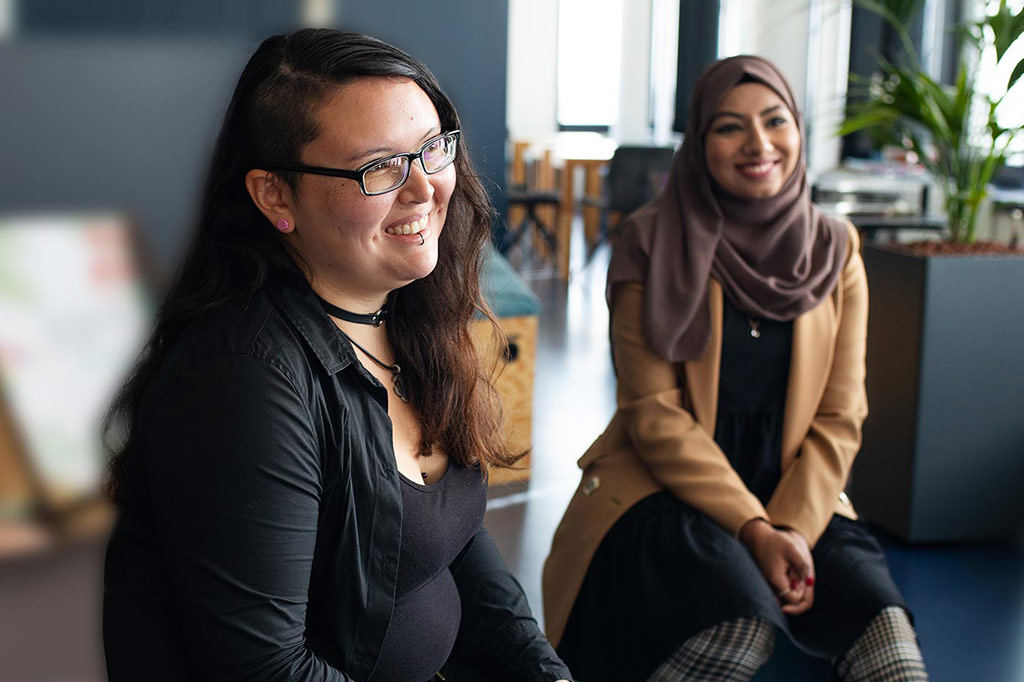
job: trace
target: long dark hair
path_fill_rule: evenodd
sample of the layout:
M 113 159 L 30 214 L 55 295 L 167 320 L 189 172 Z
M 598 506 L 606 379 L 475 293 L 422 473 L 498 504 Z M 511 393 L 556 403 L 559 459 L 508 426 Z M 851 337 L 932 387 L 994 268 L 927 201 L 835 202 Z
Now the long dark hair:
M 198 229 L 174 283 L 157 314 L 155 328 L 141 356 L 108 411 L 102 429 L 112 455 L 105 486 L 109 496 L 116 501 L 123 492 L 136 429 L 137 411 L 147 386 L 180 333 L 197 315 L 226 303 L 252 297 L 272 271 L 296 268 L 276 231 L 251 200 L 243 181 L 249 169 L 298 165 L 301 148 L 319 135 L 316 109 L 336 87 L 362 77 L 398 77 L 412 80 L 431 98 L 444 131 L 462 128 L 455 108 L 427 68 L 402 51 L 369 36 L 326 29 L 307 29 L 266 39 L 249 60 L 238 81 L 215 146 L 201 206 Z M 457 178 L 439 245 L 438 263 L 432 274 L 391 293 L 388 335 L 405 378 L 408 396 L 422 418 L 421 454 L 427 455 L 436 444 L 461 464 L 511 465 L 517 458 L 500 440 L 495 392 L 481 366 L 469 332 L 469 323 L 478 310 L 495 323 L 480 293 L 479 280 L 482 253 L 489 236 L 492 208 L 461 141 L 455 163 Z M 294 190 L 298 180 L 294 174 L 279 174 Z

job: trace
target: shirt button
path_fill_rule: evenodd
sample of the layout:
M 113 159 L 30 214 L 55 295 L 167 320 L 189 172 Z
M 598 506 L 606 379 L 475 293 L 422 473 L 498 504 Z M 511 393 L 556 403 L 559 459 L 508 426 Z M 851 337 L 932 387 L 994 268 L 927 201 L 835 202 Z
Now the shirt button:
M 845 492 L 841 491 L 838 496 L 841 503 L 845 506 L 850 506 L 851 502 L 849 498 Z
M 583 493 L 588 496 L 592 494 L 599 488 L 601 484 L 601 479 L 597 476 L 593 476 L 584 483 L 583 488 Z

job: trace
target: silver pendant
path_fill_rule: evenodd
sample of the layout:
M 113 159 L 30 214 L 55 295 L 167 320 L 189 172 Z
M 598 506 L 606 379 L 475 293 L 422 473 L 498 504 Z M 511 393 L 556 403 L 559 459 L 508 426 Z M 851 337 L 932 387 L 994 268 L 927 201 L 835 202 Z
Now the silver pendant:
M 759 330 L 756 328 L 751 328 L 750 333 L 751 337 L 756 338 L 754 339 L 760 338 L 761 334 Z

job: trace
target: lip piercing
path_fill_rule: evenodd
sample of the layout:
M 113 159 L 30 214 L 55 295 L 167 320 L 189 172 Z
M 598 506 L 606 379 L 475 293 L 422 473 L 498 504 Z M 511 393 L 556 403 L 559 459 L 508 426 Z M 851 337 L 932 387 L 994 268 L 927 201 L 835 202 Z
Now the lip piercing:
M 421 241 L 420 242 L 420 246 L 424 245 L 425 241 L 421 231 L 421 233 L 418 233 Z

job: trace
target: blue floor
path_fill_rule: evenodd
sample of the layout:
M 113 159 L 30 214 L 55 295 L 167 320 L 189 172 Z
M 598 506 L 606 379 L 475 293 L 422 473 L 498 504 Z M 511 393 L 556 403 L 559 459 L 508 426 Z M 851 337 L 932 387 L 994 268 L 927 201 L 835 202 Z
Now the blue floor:
M 934 682 L 984 681 L 989 682 L 1024 682 L 1024 552 L 1015 545 L 908 546 L 878 533 L 888 557 L 892 574 L 914 614 L 923 653 Z

